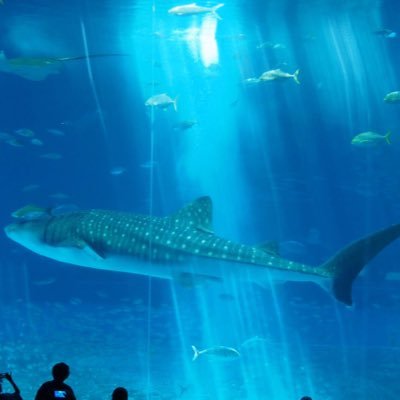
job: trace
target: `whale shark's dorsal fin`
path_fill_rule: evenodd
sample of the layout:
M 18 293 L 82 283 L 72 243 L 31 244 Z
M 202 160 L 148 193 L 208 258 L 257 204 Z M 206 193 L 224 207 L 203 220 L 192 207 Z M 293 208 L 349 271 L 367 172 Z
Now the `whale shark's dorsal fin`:
M 191 203 L 187 205 L 176 213 L 168 217 L 168 218 L 172 219 L 174 223 L 179 225 L 192 226 L 198 229 L 208 233 L 213 233 L 212 220 L 212 201 L 210 197 L 206 196 L 197 199 Z

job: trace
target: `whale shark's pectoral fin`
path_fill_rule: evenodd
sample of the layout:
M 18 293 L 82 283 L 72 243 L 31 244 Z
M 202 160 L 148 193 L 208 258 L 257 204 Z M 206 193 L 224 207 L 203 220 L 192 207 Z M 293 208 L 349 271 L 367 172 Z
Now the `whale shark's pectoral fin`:
M 187 226 L 192 226 L 207 233 L 213 234 L 212 219 L 212 201 L 210 197 L 206 196 L 197 199 L 169 217 L 175 224 Z
M 105 256 L 101 254 L 101 252 L 88 243 L 82 239 L 75 239 L 71 240 L 66 240 L 56 245 L 59 247 L 71 247 L 76 248 L 81 250 L 92 258 L 97 261 L 101 261 L 105 259 Z
M 91 257 L 95 259 L 97 261 L 101 261 L 105 259 L 104 255 L 100 254 L 100 252 L 91 246 L 87 244 L 86 245 L 82 250 Z

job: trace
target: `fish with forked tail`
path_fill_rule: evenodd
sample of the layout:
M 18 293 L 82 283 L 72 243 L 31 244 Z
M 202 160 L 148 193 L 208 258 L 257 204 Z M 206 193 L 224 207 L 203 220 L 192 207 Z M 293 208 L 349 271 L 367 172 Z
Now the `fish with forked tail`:
M 384 102 L 386 103 L 393 104 L 400 103 L 400 91 L 392 91 L 394 92 L 387 93 L 384 98 Z
M 152 96 L 146 100 L 145 105 L 145 106 L 150 107 L 160 108 L 164 110 L 166 110 L 169 106 L 173 105 L 174 110 L 177 111 L 177 98 L 173 99 L 165 93 L 161 93 L 163 94 L 159 94 Z
M 216 11 L 225 5 L 222 3 L 212 7 L 198 6 L 195 2 L 190 4 L 182 5 L 173 7 L 167 11 L 169 14 L 177 16 L 185 16 L 203 14 L 210 14 L 214 16 L 218 19 L 222 19 L 221 18 Z
M 195 361 L 199 356 L 204 355 L 211 356 L 216 358 L 228 360 L 235 359 L 239 357 L 240 357 L 240 353 L 235 349 L 230 347 L 222 346 L 216 346 L 201 350 L 199 350 L 193 345 L 192 344 L 192 349 L 194 353 L 193 358 L 192 360 Z
M 105 270 L 120 271 L 168 279 L 180 279 L 191 276 L 195 281 L 197 277 L 202 281 L 221 282 L 232 280 L 250 281 L 266 287 L 271 280 L 284 281 L 312 281 L 332 292 L 337 300 L 348 305 L 352 305 L 352 284 L 367 263 L 388 245 L 400 236 L 400 224 L 393 225 L 362 238 L 345 247 L 323 264 L 318 266 L 311 266 L 285 259 L 271 252 L 269 246 L 252 246 L 234 242 L 215 235 L 212 226 L 212 203 L 210 197 L 202 197 L 166 218 L 105 210 L 73 211 L 58 215 L 42 215 L 35 219 L 19 220 L 5 227 L 5 233 L 11 239 L 38 254 L 65 263 Z
M 263 73 L 258 79 L 262 82 L 276 81 L 280 81 L 289 79 L 293 79 L 297 84 L 301 84 L 298 77 L 301 70 L 297 70 L 292 74 L 285 72 L 280 69 L 273 69 L 275 70 L 270 70 Z
M 384 144 L 391 144 L 391 131 L 389 131 L 384 135 L 376 133 L 371 131 L 367 131 L 359 134 L 354 137 L 353 138 L 351 142 L 352 145 L 360 147 L 373 147 L 378 146 Z

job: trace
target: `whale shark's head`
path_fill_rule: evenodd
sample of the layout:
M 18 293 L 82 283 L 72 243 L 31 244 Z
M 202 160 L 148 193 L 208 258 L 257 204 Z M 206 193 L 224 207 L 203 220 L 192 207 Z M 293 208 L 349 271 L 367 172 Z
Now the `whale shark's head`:
M 43 238 L 47 223 L 49 218 L 39 218 L 41 219 L 27 220 L 23 220 L 10 224 L 4 228 L 6 234 L 10 239 L 27 248 L 33 251 L 41 253 L 37 250 L 44 246 Z
M 68 222 L 66 231 L 61 230 L 62 224 L 57 225 L 54 230 L 54 221 L 57 221 L 57 217 L 47 216 L 30 219 L 21 219 L 16 222 L 9 225 L 4 228 L 6 235 L 12 240 L 33 252 L 46 257 L 59 261 L 77 265 L 90 266 L 96 267 L 95 262 L 101 259 L 94 250 L 83 241 L 78 238 L 74 241 L 74 239 L 69 239 Z M 49 226 L 53 221 L 53 228 L 49 232 Z M 54 242 L 54 234 L 58 240 Z M 64 218 L 60 217 L 62 221 L 60 222 L 65 222 Z

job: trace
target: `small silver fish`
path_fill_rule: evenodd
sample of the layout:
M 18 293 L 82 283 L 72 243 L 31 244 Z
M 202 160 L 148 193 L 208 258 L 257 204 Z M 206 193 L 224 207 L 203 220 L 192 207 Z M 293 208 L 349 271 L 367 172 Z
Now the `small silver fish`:
M 196 120 L 184 120 L 179 122 L 174 125 L 174 130 L 179 130 L 183 131 L 187 130 L 191 128 L 198 123 L 197 122 Z
M 141 164 L 140 167 L 146 169 L 151 169 L 157 166 L 157 162 L 156 161 L 152 161 L 150 160 L 146 162 Z
M 55 281 L 56 283 L 56 278 L 52 277 L 49 278 L 41 280 L 38 280 L 32 281 L 33 285 L 38 286 L 45 286 L 53 284 Z
M 64 132 L 58 129 L 47 129 L 47 132 L 52 134 L 56 136 L 64 136 L 65 134 Z
M 52 216 L 57 216 L 67 214 L 67 213 L 79 211 L 79 207 L 75 204 L 71 203 L 65 203 L 67 204 L 62 204 L 57 206 L 50 209 L 50 212 Z M 63 195 L 64 200 L 67 196 L 68 199 L 68 196 L 67 195 Z
M 267 41 L 268 42 L 264 42 L 257 46 L 256 47 L 257 49 L 261 49 L 265 47 L 265 48 L 276 49 L 285 49 L 286 47 L 284 44 Z
M 54 199 L 61 200 L 65 200 L 70 198 L 71 196 L 67 194 L 61 192 L 58 192 L 51 194 L 48 196 Z
M 37 184 L 29 184 L 27 185 L 22 188 L 21 189 L 22 192 L 28 192 L 36 190 L 41 186 Z
M 222 346 L 216 346 L 209 348 L 201 350 L 199 350 L 193 345 L 192 344 L 192 349 L 194 353 L 193 358 L 192 360 L 195 361 L 200 355 L 204 355 L 211 356 L 223 359 L 235 359 L 239 357 L 240 357 L 240 353 L 235 349 L 230 347 Z
M 30 129 L 26 128 L 22 128 L 17 130 L 14 132 L 20 136 L 25 137 L 26 137 L 30 138 L 35 136 L 34 132 Z
M 166 94 L 167 93 L 161 93 L 163 94 L 158 94 L 150 97 L 150 98 L 146 100 L 145 105 L 147 106 L 159 108 L 166 110 L 169 106 L 173 105 L 173 106 L 176 112 L 177 110 L 177 98 L 173 99 Z
M 373 32 L 376 35 L 391 39 L 394 38 L 396 38 L 397 34 L 396 32 L 390 29 L 384 28 L 385 29 L 380 29 Z
M 292 74 L 285 72 L 280 69 L 273 69 L 275 70 L 270 70 L 263 73 L 259 78 L 260 81 L 277 81 L 281 80 L 292 79 L 298 84 L 300 84 L 298 77 L 300 70 L 297 70 Z
M 369 131 L 365 132 L 364 132 L 357 135 L 352 139 L 351 144 L 356 146 L 363 147 L 371 147 L 378 146 L 384 144 L 391 144 L 390 138 L 391 134 L 391 131 L 388 131 L 385 135 L 379 134 L 375 132 Z
M 6 142 L 13 139 L 14 138 L 11 134 L 4 132 L 0 132 L 0 141 L 4 141 Z
M 243 81 L 243 83 L 247 85 L 251 85 L 260 83 L 260 79 L 258 78 L 257 78 L 251 77 L 253 78 L 248 78 Z
M 16 138 L 11 138 L 13 139 L 6 140 L 5 142 L 10 145 L 14 147 L 23 147 L 24 145 L 20 140 Z
M 400 91 L 394 91 L 385 95 L 384 100 L 384 102 L 392 104 L 399 103 L 400 101 Z
M 167 11 L 169 14 L 177 16 L 186 16 L 210 13 L 211 14 L 217 18 L 220 19 L 222 18 L 215 12 L 220 8 L 224 6 L 223 2 L 213 7 L 205 7 L 196 5 L 196 3 L 192 3 L 190 4 L 189 4 L 178 6 L 173 7 Z
M 116 176 L 123 174 L 125 171 L 126 173 L 126 168 L 122 166 L 116 166 L 112 168 L 111 167 L 110 174 Z
M 76 297 L 72 297 L 69 301 L 70 304 L 74 306 L 78 306 L 82 304 L 82 300 L 80 298 Z
M 33 138 L 31 141 L 31 144 L 37 146 L 42 146 L 44 145 L 43 141 L 37 138 Z
M 32 204 L 29 204 L 11 213 L 12 217 L 21 220 L 25 220 L 30 221 L 39 219 L 51 216 L 55 216 L 62 215 L 69 212 L 78 210 L 78 206 L 71 204 L 62 205 L 52 208 L 45 208 L 36 206 Z
M 58 160 L 62 159 L 62 155 L 58 153 L 46 153 L 41 155 L 40 154 L 40 158 L 42 158 L 52 160 Z
M 29 204 L 11 213 L 12 217 L 22 220 L 33 220 L 45 217 L 49 215 L 50 213 L 49 209 L 40 207 L 30 204 Z

